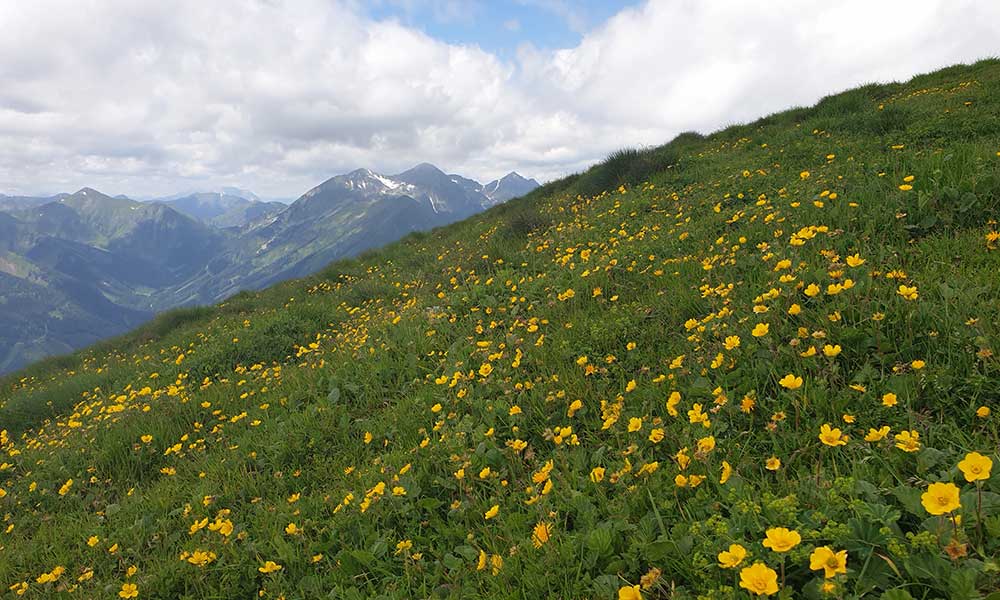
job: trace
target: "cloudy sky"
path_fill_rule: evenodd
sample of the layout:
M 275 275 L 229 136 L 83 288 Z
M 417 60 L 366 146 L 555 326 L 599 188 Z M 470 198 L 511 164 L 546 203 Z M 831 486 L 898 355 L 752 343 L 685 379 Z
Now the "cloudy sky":
M 91 186 L 108 193 L 145 196 L 237 184 L 268 197 L 293 198 L 330 176 L 363 166 L 391 174 L 423 161 L 485 181 L 512 170 L 544 180 L 577 171 L 619 147 L 663 143 L 685 129 L 706 132 L 792 106 L 809 104 L 827 94 L 870 81 L 899 80 L 953 63 L 1000 55 L 1000 2 L 993 0 L 654 0 L 643 1 L 501 0 L 4 0 L 0 2 L 0 193 L 51 193 Z

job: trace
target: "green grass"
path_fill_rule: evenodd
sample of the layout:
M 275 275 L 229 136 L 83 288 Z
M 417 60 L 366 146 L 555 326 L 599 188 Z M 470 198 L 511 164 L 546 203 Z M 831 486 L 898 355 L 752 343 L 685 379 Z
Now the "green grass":
M 234 296 L 218 307 L 169 312 L 137 331 L 70 356 L 50 359 L 0 380 L 0 428 L 7 431 L 0 460 L 0 591 L 32 597 L 116 598 L 124 583 L 136 584 L 140 598 L 616 598 L 621 588 L 639 584 L 647 598 L 746 598 L 739 572 L 758 560 L 776 572 L 783 598 L 983 598 L 1000 588 L 1000 475 L 968 483 L 956 465 L 972 450 L 998 458 L 1000 251 L 992 249 L 1000 196 L 1000 61 L 990 60 L 924 75 L 904 84 L 870 85 L 710 135 L 684 134 L 662 147 L 620 150 L 590 169 L 471 218 L 329 266 L 316 276 Z M 920 495 L 941 481 L 961 490 L 961 524 L 927 513 Z M 810 554 L 821 546 L 847 551 L 847 571 L 827 580 L 810 566 Z M 796 529 L 802 542 L 783 555 L 762 546 L 767 528 Z M 750 553 L 736 569 L 721 568 L 718 554 L 737 543 Z M 818 439 L 824 423 L 851 438 L 835 448 Z M 919 451 L 900 450 L 895 434 L 919 432 Z M 180 559 L 197 550 L 214 553 L 204 567 Z M 549 540 L 536 547 L 531 538 L 538 524 L 549 526 Z M 892 428 L 882 441 L 864 441 L 869 429 Z M 789 374 L 803 378 L 797 390 L 779 384 Z M 54 582 L 37 581 L 58 566 L 64 570 Z M 917 288 L 916 300 L 901 296 L 899 285 Z M 696 403 L 711 423 L 697 423 Z M 268 560 L 282 570 L 260 572 Z

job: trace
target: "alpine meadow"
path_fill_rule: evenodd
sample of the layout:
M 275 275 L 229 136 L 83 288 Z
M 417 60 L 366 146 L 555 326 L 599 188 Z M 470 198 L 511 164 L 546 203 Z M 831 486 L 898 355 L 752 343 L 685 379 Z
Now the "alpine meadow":
M 174 310 L 125 335 L 64 357 L 50 358 L 0 380 L 0 591 L 5 597 L 185 599 L 605 598 L 610 599 L 846 598 L 988 600 L 1000 599 L 1000 359 L 1000 61 L 991 59 L 919 76 L 906 83 L 872 84 L 709 135 L 686 133 L 660 147 L 618 151 L 599 164 L 465 219 L 329 265 L 315 275 L 232 296 L 217 306 Z

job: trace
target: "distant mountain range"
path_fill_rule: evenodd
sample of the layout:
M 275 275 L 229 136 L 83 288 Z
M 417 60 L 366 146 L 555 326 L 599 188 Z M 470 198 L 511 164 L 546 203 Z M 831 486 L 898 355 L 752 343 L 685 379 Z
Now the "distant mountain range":
M 75 349 L 135 327 L 157 312 L 176 306 L 215 303 L 243 289 L 258 289 L 284 279 L 308 275 L 336 259 L 392 242 L 413 231 L 425 230 L 462 219 L 539 187 L 537 182 L 514 173 L 485 185 L 425 163 L 390 177 L 364 169 L 330 178 L 289 205 L 262 201 L 252 193 L 233 188 L 174 196 L 141 202 L 122 196 L 112 197 L 89 188 L 49 197 L 0 196 L 0 373 L 16 369 L 42 357 Z

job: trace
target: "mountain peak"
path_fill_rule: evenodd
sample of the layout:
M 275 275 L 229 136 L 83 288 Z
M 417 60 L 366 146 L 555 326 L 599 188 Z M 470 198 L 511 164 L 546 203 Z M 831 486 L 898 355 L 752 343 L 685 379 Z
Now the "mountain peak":
M 401 175 L 410 174 L 428 175 L 431 174 L 444 176 L 445 174 L 440 168 L 430 163 L 422 162 L 401 174 Z
M 95 189 L 88 187 L 84 187 L 72 194 L 74 196 L 97 196 L 101 197 L 107 195 Z
M 483 187 L 483 194 L 487 196 L 493 204 L 504 202 L 513 198 L 525 195 L 541 185 L 536 180 L 525 178 L 515 171 L 512 171 L 498 180 L 494 180 Z

